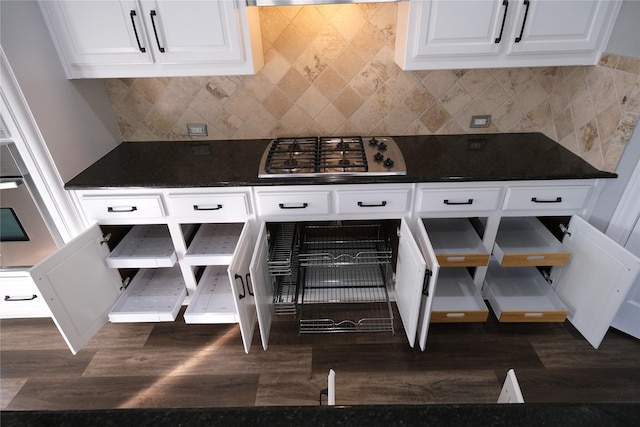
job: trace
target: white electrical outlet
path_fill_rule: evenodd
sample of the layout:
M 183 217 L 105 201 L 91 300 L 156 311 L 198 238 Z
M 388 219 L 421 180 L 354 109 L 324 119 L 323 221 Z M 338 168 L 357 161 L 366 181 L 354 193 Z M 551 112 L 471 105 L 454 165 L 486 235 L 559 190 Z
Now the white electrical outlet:
M 206 124 L 198 123 L 188 123 L 187 125 L 188 135 L 191 136 L 206 136 L 208 135 L 207 126 Z
M 490 126 L 491 119 L 491 115 L 476 115 L 472 116 L 471 121 L 470 128 L 486 128 Z

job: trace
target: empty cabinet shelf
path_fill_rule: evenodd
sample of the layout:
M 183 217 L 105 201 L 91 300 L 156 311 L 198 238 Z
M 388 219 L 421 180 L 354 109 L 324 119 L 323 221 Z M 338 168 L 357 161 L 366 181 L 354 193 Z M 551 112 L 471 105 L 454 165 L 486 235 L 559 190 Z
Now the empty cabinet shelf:
M 464 218 L 448 218 L 444 219 L 423 219 L 423 223 L 436 254 L 436 258 L 442 267 L 459 266 L 469 267 L 476 266 L 486 266 L 489 261 L 490 255 L 484 246 L 482 240 L 468 219 Z
M 488 317 L 488 309 L 479 291 L 466 268 L 448 268 L 439 270 L 437 285 L 433 300 L 430 321 L 434 323 L 459 322 L 485 322 Z
M 502 218 L 494 245 L 493 254 L 503 267 L 520 266 L 543 266 L 564 265 L 569 261 L 570 253 L 564 245 L 554 237 L 552 233 L 536 218 L 530 217 L 521 218 Z
M 202 224 L 198 230 L 185 255 L 184 261 L 190 265 L 229 265 L 244 224 L 240 223 L 215 223 L 213 224 Z
M 500 322 L 563 322 L 567 315 L 567 309 L 536 267 L 508 268 L 502 268 L 493 260 L 489 265 L 483 289 L 490 304 Z
M 211 266 L 207 267 L 200 280 L 190 303 L 184 314 L 185 323 L 237 323 L 237 312 L 226 266 Z
M 139 271 L 114 306 L 109 314 L 109 321 L 114 322 L 145 322 L 172 321 L 176 318 L 186 294 L 186 288 L 180 268 L 176 266 L 171 268 L 147 269 Z

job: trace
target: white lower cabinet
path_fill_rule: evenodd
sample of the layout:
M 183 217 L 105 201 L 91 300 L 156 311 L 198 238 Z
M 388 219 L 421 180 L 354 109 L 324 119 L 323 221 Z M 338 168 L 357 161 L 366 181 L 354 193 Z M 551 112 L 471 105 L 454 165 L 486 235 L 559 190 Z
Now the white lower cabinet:
M 19 318 L 50 317 L 51 313 L 39 290 L 34 283 L 28 273 L 21 271 L 1 271 L 0 276 L 0 318 Z

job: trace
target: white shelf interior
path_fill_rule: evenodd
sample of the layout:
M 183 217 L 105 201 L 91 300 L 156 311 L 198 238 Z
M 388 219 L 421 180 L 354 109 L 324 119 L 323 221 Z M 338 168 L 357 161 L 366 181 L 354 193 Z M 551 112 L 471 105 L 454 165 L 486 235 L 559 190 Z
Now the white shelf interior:
M 422 220 L 435 252 L 439 255 L 487 254 L 487 251 L 484 246 L 480 237 L 467 218 L 431 218 Z
M 185 323 L 236 323 L 238 322 L 234 297 L 229 279 L 228 271 L 226 266 L 208 266 L 202 276 L 191 301 L 184 314 Z
M 494 247 L 493 253 L 498 262 L 502 263 L 505 256 L 513 255 L 532 254 L 532 257 L 541 257 L 545 254 L 569 253 L 567 249 L 536 217 L 516 217 L 501 219 Z
M 243 223 L 215 223 L 213 224 L 202 224 L 197 232 L 186 253 L 184 261 L 190 265 L 229 265 L 244 225 Z
M 486 311 L 488 310 L 479 291 L 466 268 L 443 268 L 439 270 L 437 284 L 432 306 L 432 311 L 440 312 L 467 311 L 473 311 L 477 310 Z
M 106 259 L 107 265 L 111 268 L 146 268 L 171 267 L 175 265 L 177 258 L 175 250 L 168 229 L 166 225 L 135 225 L 127 234 Z
M 176 266 L 171 268 L 149 269 L 140 270 L 120 297 L 109 314 L 109 321 L 114 322 L 143 322 L 174 321 L 186 296 L 186 288 L 180 268 Z
M 490 304 L 498 317 L 504 312 L 529 312 L 534 313 L 544 311 L 567 311 L 566 307 L 543 277 L 536 267 L 519 267 L 503 268 L 493 260 L 489 264 L 486 276 L 484 290 Z

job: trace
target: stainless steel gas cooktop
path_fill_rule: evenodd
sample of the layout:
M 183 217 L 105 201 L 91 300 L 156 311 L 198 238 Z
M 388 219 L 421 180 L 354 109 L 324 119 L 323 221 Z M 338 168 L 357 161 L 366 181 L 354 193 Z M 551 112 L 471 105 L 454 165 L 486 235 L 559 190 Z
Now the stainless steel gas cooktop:
M 358 176 L 367 175 L 379 176 L 398 175 L 406 175 L 406 167 L 401 151 L 393 139 L 389 137 L 320 137 L 278 138 L 272 141 L 263 154 L 258 175 L 259 178 L 277 178 L 294 176 L 301 177 Z

